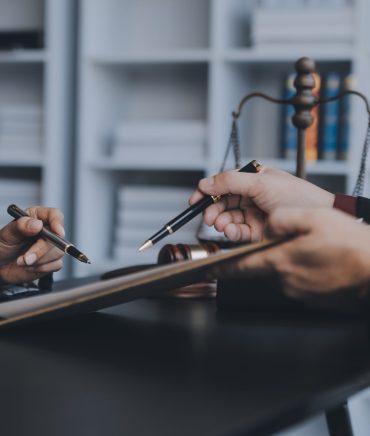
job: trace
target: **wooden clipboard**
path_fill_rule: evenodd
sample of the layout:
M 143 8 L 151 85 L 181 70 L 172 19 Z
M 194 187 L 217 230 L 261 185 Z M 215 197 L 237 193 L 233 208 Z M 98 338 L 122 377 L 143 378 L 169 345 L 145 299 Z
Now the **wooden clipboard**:
M 266 240 L 262 242 L 243 245 L 225 252 L 212 255 L 206 258 L 192 261 L 186 261 L 160 266 L 147 270 L 108 280 L 94 282 L 86 285 L 71 288 L 64 291 L 46 294 L 0 303 L 0 328 L 16 324 L 65 316 L 78 313 L 84 313 L 101 309 L 155 294 L 195 283 L 210 277 L 213 268 L 218 265 L 281 243 L 281 240 Z

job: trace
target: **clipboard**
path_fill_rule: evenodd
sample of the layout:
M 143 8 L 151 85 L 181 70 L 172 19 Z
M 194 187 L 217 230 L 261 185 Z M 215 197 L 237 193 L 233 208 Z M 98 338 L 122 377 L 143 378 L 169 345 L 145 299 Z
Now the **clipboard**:
M 67 289 L 63 291 L 14 300 L 0 304 L 0 328 L 29 322 L 49 319 L 94 311 L 131 301 L 140 298 L 152 296 L 161 292 L 189 285 L 214 276 L 212 269 L 219 264 L 230 262 L 240 257 L 280 244 L 283 240 L 265 240 L 257 243 L 251 243 L 198 260 L 190 260 L 156 267 L 124 276 L 96 282 Z

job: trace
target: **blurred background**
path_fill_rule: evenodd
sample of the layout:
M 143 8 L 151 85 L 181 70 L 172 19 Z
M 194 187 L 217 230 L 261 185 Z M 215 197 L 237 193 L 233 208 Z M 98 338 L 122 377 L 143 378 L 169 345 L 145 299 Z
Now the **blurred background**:
M 158 249 L 136 254 L 137 246 L 184 207 L 199 178 L 219 171 L 230 135 L 232 112 L 247 92 L 260 91 L 279 98 L 291 96 L 295 61 L 302 56 L 312 57 L 317 65 L 316 91 L 319 96 L 335 95 L 344 89 L 357 89 L 369 97 L 369 4 L 365 0 L 9 0 L 0 0 L 0 224 L 7 223 L 6 205 L 14 202 L 22 206 L 41 204 L 60 208 L 65 212 L 67 235 L 93 262 L 91 267 L 67 260 L 64 275 L 86 275 L 136 263 L 155 262 Z M 316 120 L 307 142 L 307 170 L 309 179 L 330 190 L 351 193 L 356 180 L 367 123 L 366 112 L 362 100 L 350 97 L 316 110 Z M 290 122 L 291 109 L 256 99 L 246 105 L 239 121 L 242 165 L 253 159 L 295 173 L 296 133 Z M 199 222 L 194 220 L 163 243 L 194 242 Z M 231 154 L 226 168 L 235 167 Z

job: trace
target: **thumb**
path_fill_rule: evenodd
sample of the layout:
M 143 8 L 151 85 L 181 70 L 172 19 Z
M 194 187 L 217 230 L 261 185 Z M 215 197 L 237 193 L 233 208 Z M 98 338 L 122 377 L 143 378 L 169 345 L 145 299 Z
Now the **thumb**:
M 280 237 L 308 233 L 312 229 L 312 225 L 315 218 L 313 211 L 308 209 L 294 208 L 281 208 L 271 213 L 268 222 L 266 232 L 269 237 Z
M 43 225 L 42 221 L 37 219 L 27 217 L 23 217 L 16 220 L 12 221 L 0 230 L 0 241 L 7 245 L 14 245 L 22 243 L 26 237 L 32 237 L 37 235 L 42 229 Z
M 198 186 L 199 189 L 202 193 L 210 195 L 216 195 L 233 194 L 245 196 L 252 196 L 259 174 L 250 174 L 237 171 L 227 171 L 201 180 L 200 179 Z

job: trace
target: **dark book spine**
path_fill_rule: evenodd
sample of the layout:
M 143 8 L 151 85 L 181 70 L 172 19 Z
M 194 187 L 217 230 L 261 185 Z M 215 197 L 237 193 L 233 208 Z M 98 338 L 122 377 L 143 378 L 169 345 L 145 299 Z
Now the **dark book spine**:
M 339 138 L 337 152 L 337 158 L 340 160 L 347 160 L 348 156 L 350 133 L 350 115 L 351 107 L 350 103 L 351 95 L 346 95 L 342 100 L 341 108 L 340 113 L 340 125 Z M 352 75 L 348 75 L 344 80 L 343 86 L 343 90 L 349 90 L 353 89 L 353 84 L 354 80 Z
M 339 118 L 339 101 L 337 100 L 323 105 L 322 117 L 323 125 L 320 158 L 326 160 L 335 160 L 336 158 L 338 142 Z M 324 86 L 323 93 L 324 98 L 329 98 L 338 95 L 340 91 L 340 75 L 334 72 L 327 75 Z

